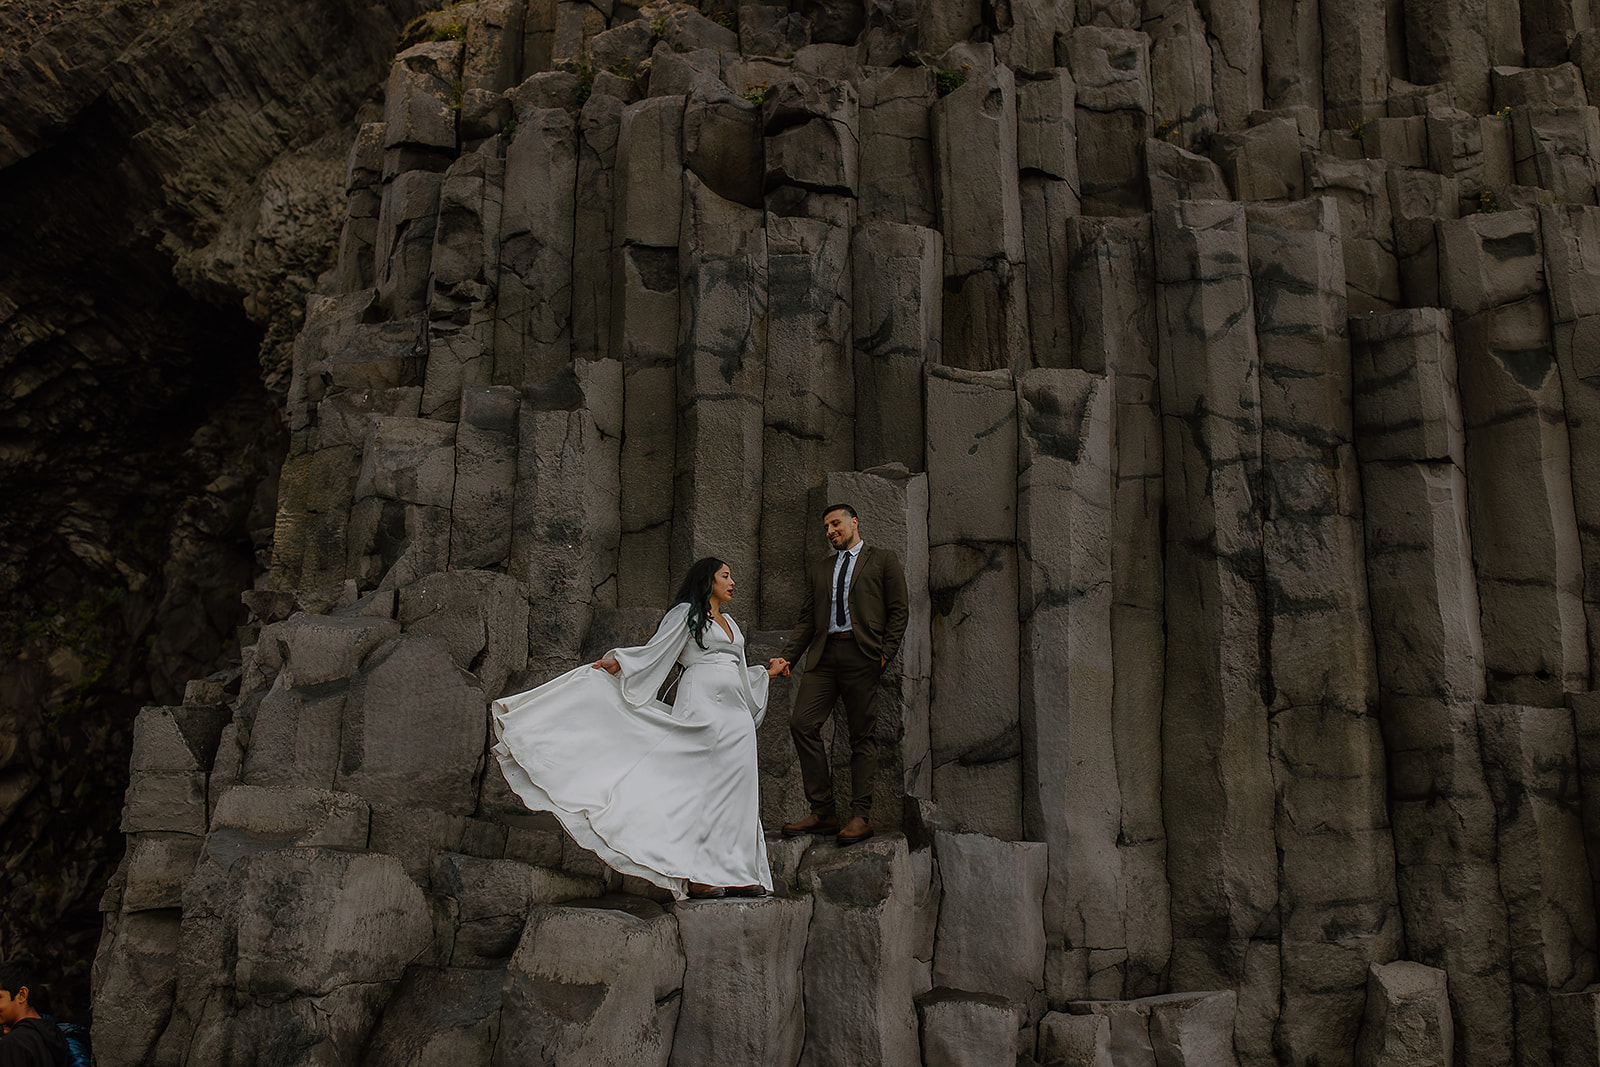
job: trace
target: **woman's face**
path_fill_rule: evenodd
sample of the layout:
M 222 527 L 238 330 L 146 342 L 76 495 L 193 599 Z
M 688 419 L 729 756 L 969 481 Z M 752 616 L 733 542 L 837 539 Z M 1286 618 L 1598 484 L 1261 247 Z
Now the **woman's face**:
M 731 599 L 734 591 L 734 583 L 729 566 L 725 564 L 715 572 L 712 578 L 710 600 L 714 605 L 718 605 Z

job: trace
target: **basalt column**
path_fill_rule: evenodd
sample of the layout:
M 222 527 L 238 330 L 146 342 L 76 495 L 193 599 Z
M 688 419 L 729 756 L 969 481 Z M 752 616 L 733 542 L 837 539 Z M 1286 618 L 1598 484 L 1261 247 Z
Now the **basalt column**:
M 1260 364 L 1257 349 L 1244 208 L 1223 202 L 1180 201 L 1155 216 L 1157 297 L 1166 498 L 1169 503 L 1165 584 L 1167 629 L 1187 637 L 1167 644 L 1162 730 L 1163 782 L 1173 929 L 1172 981 L 1175 989 L 1238 989 L 1236 1042 L 1246 1064 L 1271 1064 L 1280 1001 L 1279 880 L 1268 719 L 1271 668 L 1262 541 Z

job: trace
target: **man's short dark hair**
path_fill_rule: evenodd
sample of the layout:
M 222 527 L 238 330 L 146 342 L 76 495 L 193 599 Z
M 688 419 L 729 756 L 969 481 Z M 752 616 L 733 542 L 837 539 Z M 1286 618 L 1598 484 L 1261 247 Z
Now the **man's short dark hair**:
M 47 1012 L 48 1001 L 40 981 L 38 968 L 29 961 L 21 960 L 14 960 L 0 964 L 0 989 L 14 996 L 20 990 L 25 987 L 29 990 L 29 1002 L 37 1011 Z M 47 1007 L 39 1007 L 42 1003 Z
M 822 519 L 836 511 L 844 511 L 852 518 L 858 518 L 857 512 L 850 504 L 844 503 L 829 504 L 822 513 Z

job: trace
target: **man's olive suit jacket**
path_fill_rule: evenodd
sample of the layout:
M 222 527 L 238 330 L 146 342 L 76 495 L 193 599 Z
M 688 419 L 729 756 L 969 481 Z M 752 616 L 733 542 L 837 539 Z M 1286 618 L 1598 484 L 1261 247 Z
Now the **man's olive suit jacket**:
M 909 615 L 907 586 L 901 565 L 894 551 L 863 543 L 850 580 L 848 603 L 854 639 L 862 651 L 873 658 L 892 662 L 901 647 Z M 782 658 L 811 670 L 820 660 L 827 637 L 836 556 L 832 554 L 810 566 L 806 582 L 806 596 L 797 623 L 781 651 Z

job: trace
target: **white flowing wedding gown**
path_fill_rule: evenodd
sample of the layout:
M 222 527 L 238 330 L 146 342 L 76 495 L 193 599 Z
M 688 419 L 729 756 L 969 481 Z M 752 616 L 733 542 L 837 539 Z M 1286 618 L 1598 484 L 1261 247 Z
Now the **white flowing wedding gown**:
M 495 751 L 510 786 L 530 809 L 553 812 L 576 841 L 621 873 L 639 876 L 684 898 L 688 880 L 718 886 L 761 885 L 770 892 L 772 883 L 760 818 L 756 730 L 765 715 L 769 684 L 766 668 L 745 666 L 745 636 L 726 612 L 733 639 L 713 620 L 707 620 L 701 649 L 688 630 L 689 604 L 669 608 L 654 636 L 644 645 L 610 652 L 621 666 L 616 676 L 587 664 L 532 690 L 494 701 Z M 684 665 L 673 706 L 655 699 L 674 662 Z

